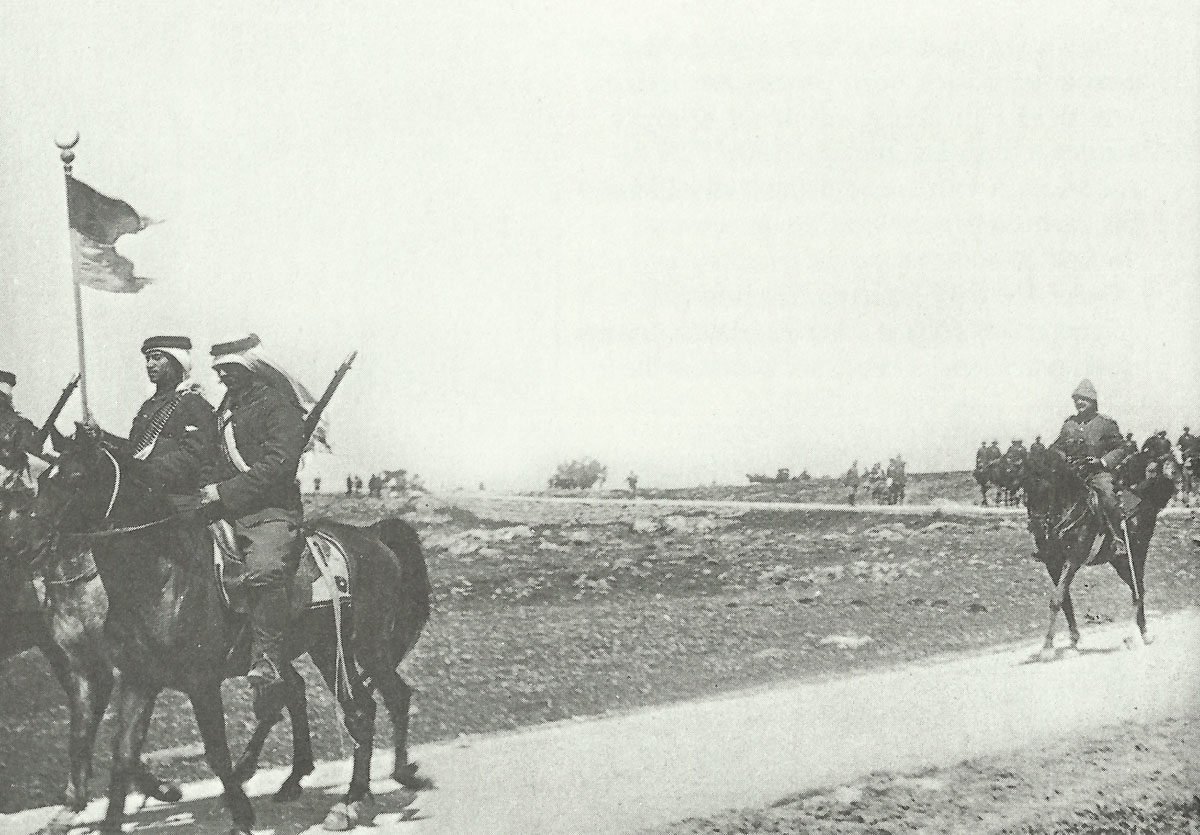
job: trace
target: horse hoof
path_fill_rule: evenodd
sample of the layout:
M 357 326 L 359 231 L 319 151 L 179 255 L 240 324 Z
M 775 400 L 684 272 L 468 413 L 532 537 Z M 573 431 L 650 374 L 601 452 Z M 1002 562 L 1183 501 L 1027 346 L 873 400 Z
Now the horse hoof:
M 75 822 L 77 815 L 80 810 L 72 810 L 68 808 L 64 808 L 58 812 L 38 831 L 40 835 L 65 835 L 71 831 L 75 826 Z
M 1142 634 L 1142 641 L 1144 645 L 1150 645 L 1154 642 L 1155 636 L 1150 633 L 1146 632 Z
M 274 802 L 289 802 L 298 799 L 302 793 L 302 789 L 298 779 L 288 778 L 281 786 L 273 796 Z
M 369 795 L 361 799 L 353 802 L 349 804 L 349 810 L 359 823 L 369 825 L 373 824 L 375 818 L 378 812 L 377 805 L 372 797 Z
M 417 791 L 432 789 L 434 785 L 433 780 L 417 774 L 418 765 L 413 763 L 395 767 L 392 775 L 393 779 L 406 788 Z
M 1057 656 L 1056 651 L 1053 647 L 1045 647 L 1038 653 L 1038 659 L 1040 662 L 1047 663 L 1055 660 Z
M 357 822 L 357 813 L 342 801 L 333 806 L 327 814 L 322 825 L 323 829 L 330 831 L 347 831 L 353 828 Z
M 1140 643 L 1134 636 L 1126 636 L 1123 641 L 1124 645 L 1127 650 L 1135 650 L 1140 647 Z
M 147 793 L 149 797 L 163 803 L 168 803 L 172 804 L 177 803 L 182 799 L 182 791 L 178 784 L 167 781 L 158 781 L 153 786 L 151 791 Z

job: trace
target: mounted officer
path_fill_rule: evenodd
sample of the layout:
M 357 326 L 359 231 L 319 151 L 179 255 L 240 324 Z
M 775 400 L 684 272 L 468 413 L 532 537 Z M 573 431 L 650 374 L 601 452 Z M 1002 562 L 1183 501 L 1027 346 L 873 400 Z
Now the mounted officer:
M 982 441 L 975 454 L 975 471 L 982 471 L 990 460 L 988 447 L 986 441 Z
M 999 449 L 998 440 L 993 440 L 987 450 L 987 463 L 989 464 L 995 461 L 1000 461 L 1003 457 L 1003 452 Z
M 1011 465 L 1019 465 L 1024 466 L 1028 458 L 1029 452 L 1025 447 L 1022 439 L 1013 439 L 1009 448 L 1005 451 L 1003 458 Z
M 1030 444 L 1028 458 L 1038 460 L 1046 451 L 1046 446 L 1043 444 L 1041 435 L 1037 435 L 1033 443 L 1031 445 Z
M 203 487 L 204 501 L 232 523 L 247 564 L 241 581 L 249 594 L 252 663 L 247 677 L 254 690 L 256 706 L 277 693 L 282 685 L 283 635 L 289 615 L 288 591 L 303 549 L 301 530 L 303 511 L 296 475 L 306 442 L 302 401 L 312 399 L 299 383 L 261 355 L 259 338 L 254 333 L 244 339 L 212 345 L 213 365 L 227 391 L 218 409 L 218 425 L 223 456 L 217 480 Z
M 1065 419 L 1059 435 L 1050 448 L 1059 452 L 1076 464 L 1096 498 L 1099 511 L 1120 547 L 1124 546 L 1121 511 L 1113 476 L 1115 469 L 1126 456 L 1123 438 L 1115 420 L 1098 412 L 1098 398 L 1094 385 L 1084 378 L 1071 394 L 1077 413 Z
M 1155 460 L 1160 460 L 1172 456 L 1173 450 L 1165 429 L 1160 429 L 1146 439 L 1142 446 L 1142 451 L 1148 454 Z
M 0 490 L 34 490 L 29 468 L 28 455 L 41 456 L 44 441 L 35 425 L 16 411 L 13 405 L 13 393 L 16 383 L 15 373 L 0 370 Z
M 1137 453 L 1139 448 L 1137 443 L 1133 436 L 1132 432 L 1125 434 L 1124 446 L 1127 456 Z
M 1180 451 L 1181 460 L 1186 460 L 1196 454 L 1197 441 L 1197 437 L 1191 434 L 1189 426 L 1183 426 L 1183 433 L 1178 439 L 1177 444 Z

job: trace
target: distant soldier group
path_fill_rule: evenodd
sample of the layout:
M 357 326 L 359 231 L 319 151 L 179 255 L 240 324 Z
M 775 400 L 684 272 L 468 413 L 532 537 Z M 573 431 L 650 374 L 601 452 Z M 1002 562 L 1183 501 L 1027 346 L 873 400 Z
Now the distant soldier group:
M 1189 502 L 1200 458 L 1200 443 L 1186 425 L 1178 440 L 1179 460 L 1175 460 L 1174 449 L 1165 429 L 1158 429 L 1139 446 L 1130 432 L 1122 436 L 1115 420 L 1097 411 L 1098 398 L 1094 385 L 1085 378 L 1071 394 L 1077 412 L 1065 421 L 1058 438 L 1047 448 L 1038 435 L 1027 451 L 1020 438 L 1014 438 L 1006 451 L 1001 452 L 997 441 L 982 441 L 976 453 L 974 474 L 983 492 L 983 503 L 987 505 L 987 486 L 999 486 L 1003 492 L 1013 493 L 1018 502 L 1022 474 L 1029 463 L 1037 461 L 1051 449 L 1080 463 L 1081 470 L 1112 524 L 1116 516 L 1118 486 L 1113 480 L 1119 477 L 1122 462 L 1139 453 L 1153 465 L 1160 467 L 1170 465 L 1182 474 L 1182 494 L 1185 502 Z
M 906 482 L 906 462 L 899 453 L 894 458 L 890 459 L 886 468 L 878 461 L 860 475 L 856 459 L 843 478 L 843 484 L 848 488 L 847 503 L 854 506 L 857 502 L 859 488 L 864 489 L 866 496 L 877 504 L 898 504 L 903 502 Z

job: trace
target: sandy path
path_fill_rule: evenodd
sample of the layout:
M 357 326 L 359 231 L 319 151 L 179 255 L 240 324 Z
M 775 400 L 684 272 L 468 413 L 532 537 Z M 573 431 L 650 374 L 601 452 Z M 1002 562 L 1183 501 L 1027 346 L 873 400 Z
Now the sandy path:
M 1200 683 L 1200 612 L 1191 611 L 1160 619 L 1157 643 L 1132 653 L 1119 648 L 1128 627 L 1088 631 L 1085 650 L 1049 664 L 1028 663 L 1032 645 L 852 677 L 793 684 L 591 720 L 560 723 L 509 734 L 470 738 L 420 747 L 413 753 L 440 788 L 422 795 L 410 806 L 389 780 L 377 785 L 384 812 L 378 819 L 378 833 L 549 833 L 624 832 L 734 807 L 763 805 L 788 793 L 851 780 L 870 771 L 914 769 L 1046 742 L 1129 720 L 1148 722 L 1196 710 Z M 137 816 L 139 831 L 223 832 L 229 821 L 213 800 L 215 780 L 187 786 L 184 805 L 148 808 Z M 281 835 L 322 830 L 317 826 L 333 798 L 311 789 L 302 803 L 284 808 L 259 799 L 259 829 Z M 0 832 L 17 834 L 36 831 L 54 812 L 43 808 L 0 818 Z M 305 783 L 313 787 L 338 786 L 348 773 L 346 764 L 328 763 Z M 248 787 L 254 795 L 272 791 L 283 777 L 275 771 L 258 775 Z M 83 815 L 94 820 L 103 808 L 99 800 Z M 380 758 L 378 774 L 386 774 L 387 758 Z

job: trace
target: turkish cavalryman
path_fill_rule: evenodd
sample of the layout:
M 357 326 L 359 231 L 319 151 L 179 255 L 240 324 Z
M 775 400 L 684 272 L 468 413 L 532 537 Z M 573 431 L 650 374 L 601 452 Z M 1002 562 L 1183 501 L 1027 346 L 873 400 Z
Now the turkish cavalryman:
M 1189 426 L 1183 426 L 1183 433 L 1178 439 L 1177 443 L 1180 451 L 1181 459 L 1185 461 L 1195 455 L 1195 448 L 1197 445 L 1197 437 L 1191 434 Z
M 1010 466 L 1023 465 L 1025 464 L 1029 454 L 1021 439 L 1013 439 L 1009 447 L 1004 454 L 1004 459 L 1008 462 Z
M 984 469 L 989 461 L 989 452 L 986 441 L 981 441 L 980 447 L 977 450 L 975 456 L 975 470 L 980 471 Z
M 1059 451 L 1078 466 L 1090 489 L 1096 494 L 1101 512 L 1116 540 L 1123 544 L 1121 512 L 1112 473 L 1126 456 L 1124 441 L 1115 420 L 1098 412 L 1098 397 L 1093 384 L 1084 378 L 1071 395 L 1077 412 L 1065 420 L 1059 435 L 1050 448 Z
M 1039 460 L 1046 451 L 1046 446 L 1043 444 L 1041 435 L 1037 435 L 1034 441 L 1029 448 L 1029 458 Z
M 13 393 L 16 382 L 15 373 L 0 370 L 0 490 L 18 489 L 33 490 L 33 484 L 29 472 L 28 455 L 40 455 L 44 441 L 35 425 L 16 411 L 13 405 Z
M 1172 446 L 1167 435 L 1166 430 L 1160 429 L 1146 439 L 1143 444 L 1142 451 L 1149 454 L 1153 459 L 1158 460 L 1172 456 Z
M 219 480 L 204 487 L 204 501 L 218 504 L 223 516 L 232 522 L 247 563 L 241 582 L 248 593 L 252 641 L 249 680 L 254 688 L 257 706 L 266 706 L 282 685 L 280 669 L 287 661 L 283 649 L 283 636 L 289 617 L 289 589 L 303 549 L 301 530 L 303 511 L 296 475 L 306 441 L 301 398 L 294 380 L 260 354 L 258 336 L 212 345 L 213 365 L 227 391 L 218 411 L 219 438 L 224 455 Z

